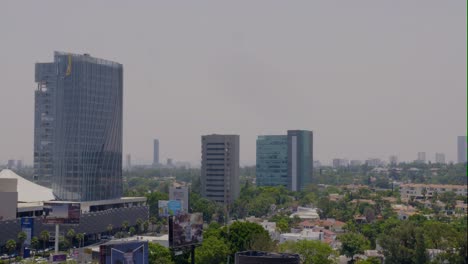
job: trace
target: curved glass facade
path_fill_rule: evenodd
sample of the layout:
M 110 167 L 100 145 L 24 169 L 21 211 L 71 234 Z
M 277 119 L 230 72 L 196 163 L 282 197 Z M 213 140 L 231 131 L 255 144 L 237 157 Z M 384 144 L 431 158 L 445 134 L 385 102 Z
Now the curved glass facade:
M 35 93 L 35 133 L 34 154 L 35 180 L 45 185 L 51 185 L 55 195 L 61 200 L 86 201 L 111 199 L 121 197 L 122 191 L 122 127 L 123 83 L 123 68 L 121 64 L 84 55 L 55 52 L 54 63 L 36 63 L 36 80 L 38 87 Z

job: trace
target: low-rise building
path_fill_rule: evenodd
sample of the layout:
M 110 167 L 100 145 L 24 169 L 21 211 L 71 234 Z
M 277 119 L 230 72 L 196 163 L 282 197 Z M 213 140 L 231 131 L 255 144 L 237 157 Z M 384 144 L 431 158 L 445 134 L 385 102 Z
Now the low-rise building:
M 465 185 L 453 185 L 431 184 L 400 184 L 400 192 L 401 198 L 405 198 L 410 199 L 410 198 L 419 199 L 427 199 L 432 197 L 437 194 L 441 194 L 447 192 L 453 192 L 457 195 L 464 196 L 468 196 L 468 187 Z

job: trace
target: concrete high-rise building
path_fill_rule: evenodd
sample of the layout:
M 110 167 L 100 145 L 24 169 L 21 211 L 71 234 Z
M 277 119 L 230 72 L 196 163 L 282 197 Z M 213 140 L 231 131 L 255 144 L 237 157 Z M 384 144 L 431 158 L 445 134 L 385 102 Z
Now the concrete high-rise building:
M 392 155 L 389 157 L 389 161 L 390 165 L 397 165 L 398 163 L 398 157 L 396 155 Z
M 426 152 L 418 152 L 417 154 L 417 158 L 416 162 L 421 163 L 426 163 Z
M 54 52 L 54 62 L 44 63 L 37 63 L 35 67 L 35 79 L 37 86 L 35 93 L 34 166 L 34 178 L 37 182 L 47 185 L 51 185 L 55 195 L 62 200 L 87 201 L 113 199 L 121 197 L 122 191 L 122 138 L 123 66 L 118 63 L 92 57 L 88 54 L 80 55 L 68 53 Z
M 350 166 L 354 167 L 359 166 L 363 165 L 362 164 L 362 161 L 360 160 L 351 160 L 350 162 Z
M 127 170 L 131 170 L 132 166 L 131 159 L 131 154 L 127 154 L 126 157 L 126 166 Z
M 445 154 L 441 153 L 436 153 L 435 156 L 435 162 L 438 163 L 445 164 Z
M 343 167 L 347 167 L 349 165 L 349 161 L 346 159 L 336 158 L 332 160 L 332 166 L 335 168 Z
M 239 185 L 239 160 L 240 156 L 239 147 L 239 135 L 223 135 L 213 134 L 211 135 L 206 135 L 201 137 L 202 149 L 201 184 L 201 188 L 202 196 L 214 201 L 222 203 L 229 204 L 239 197 L 240 190 Z
M 287 130 L 288 144 L 288 189 L 292 191 L 298 191 L 303 190 L 311 183 L 313 175 L 313 135 L 312 131 L 300 130 Z
M 7 165 L 7 169 L 13 169 L 15 168 L 16 160 L 10 159 L 12 160 L 8 160 Z
M 288 139 L 286 135 L 263 135 L 258 137 L 256 143 L 256 182 L 257 186 L 281 186 L 288 187 Z
M 159 154 L 159 141 L 158 139 L 154 139 L 153 146 L 153 165 L 158 165 L 160 163 Z
M 467 136 L 458 136 L 457 141 L 457 159 L 458 163 L 463 163 L 467 162 Z

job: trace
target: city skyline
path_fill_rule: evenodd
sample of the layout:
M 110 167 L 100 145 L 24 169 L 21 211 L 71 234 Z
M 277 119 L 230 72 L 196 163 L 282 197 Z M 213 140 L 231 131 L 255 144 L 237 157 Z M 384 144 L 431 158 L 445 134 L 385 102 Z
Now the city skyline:
M 394 153 L 400 161 L 412 161 L 418 151 L 425 151 L 430 161 L 436 152 L 445 153 L 446 162 L 457 161 L 457 136 L 466 134 L 466 1 L 445 2 L 427 1 L 380 3 L 361 0 L 361 5 L 346 3 L 339 6 L 328 1 L 305 3 L 260 2 L 256 3 L 219 3 L 212 1 L 201 2 L 188 8 L 176 3 L 142 2 L 138 5 L 116 2 L 111 13 L 102 14 L 108 2 L 75 5 L 4 1 L 0 5 L 0 29 L 4 37 L 0 54 L 0 70 L 3 82 L 1 112 L 13 117 L 2 121 L 5 127 L 0 138 L 0 162 L 5 165 L 8 159 L 24 160 L 26 164 L 32 164 L 34 116 L 33 81 L 34 63 L 47 60 L 54 49 L 111 59 L 124 64 L 124 140 L 123 153 L 131 153 L 133 164 L 152 160 L 152 150 L 149 144 L 156 134 L 164 146 L 159 160 L 169 158 L 199 164 L 199 136 L 210 133 L 237 134 L 241 136 L 241 165 L 255 164 L 255 140 L 258 135 L 280 133 L 288 128 L 314 130 L 314 155 L 317 160 L 330 162 L 335 157 L 364 160 L 375 157 L 385 160 Z M 79 19 L 84 11 L 88 20 Z

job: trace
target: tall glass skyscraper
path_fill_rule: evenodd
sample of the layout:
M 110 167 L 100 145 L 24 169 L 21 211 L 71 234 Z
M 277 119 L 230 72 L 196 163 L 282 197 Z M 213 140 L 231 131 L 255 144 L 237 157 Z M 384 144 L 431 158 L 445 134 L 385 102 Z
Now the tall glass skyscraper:
M 263 136 L 258 136 L 256 143 L 256 182 L 257 186 L 281 186 L 288 187 L 288 139 L 286 135 L 265 135 Z
M 58 52 L 54 52 L 54 62 L 46 63 L 37 63 L 35 67 L 35 79 L 37 86 L 35 93 L 34 166 L 35 172 L 34 177 L 36 181 L 42 184 L 52 186 L 55 195 L 61 200 L 82 201 L 102 200 L 120 198 L 122 194 L 122 122 L 123 80 L 123 66 L 118 63 L 92 57 L 87 54 L 80 55 Z
M 306 186 L 312 183 L 313 171 L 313 132 L 305 130 L 288 130 L 286 135 L 268 135 L 258 136 L 257 142 L 256 165 L 256 176 L 257 186 L 285 186 L 288 190 L 295 191 L 299 191 L 304 190 Z

